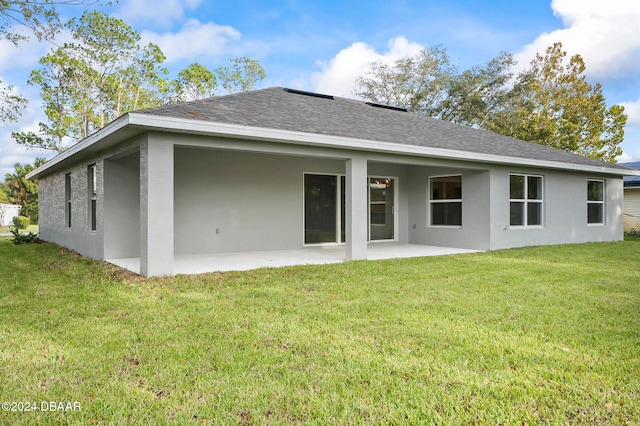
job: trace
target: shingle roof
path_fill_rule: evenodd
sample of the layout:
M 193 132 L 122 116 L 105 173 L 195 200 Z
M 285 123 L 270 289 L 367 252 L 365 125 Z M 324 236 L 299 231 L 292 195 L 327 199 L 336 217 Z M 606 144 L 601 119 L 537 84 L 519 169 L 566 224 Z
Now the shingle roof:
M 640 176 L 624 176 L 623 180 L 624 182 L 624 186 L 629 187 L 633 187 L 640 186 Z M 640 170 L 640 162 L 631 162 L 627 163 L 619 163 L 620 166 L 636 170 Z
M 135 113 L 195 120 L 293 131 L 419 146 L 501 156 L 621 169 L 617 165 L 606 163 L 561 150 L 547 147 L 484 131 L 399 110 L 373 106 L 369 103 L 344 98 L 313 94 L 279 87 L 260 90 L 142 110 Z

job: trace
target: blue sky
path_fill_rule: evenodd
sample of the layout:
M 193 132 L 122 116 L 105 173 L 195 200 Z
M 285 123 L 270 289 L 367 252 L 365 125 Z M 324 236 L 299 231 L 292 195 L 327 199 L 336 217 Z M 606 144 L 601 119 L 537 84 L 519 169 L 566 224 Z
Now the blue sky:
M 640 160 L 640 3 L 627 0 L 540 0 L 398 1 L 390 0 L 354 1 L 289 1 L 121 0 L 115 4 L 100 9 L 124 20 L 142 35 L 143 41 L 158 43 L 167 57 L 166 65 L 174 75 L 188 64 L 197 61 L 212 69 L 227 64 L 232 57 L 247 56 L 256 59 L 264 66 L 268 76 L 259 87 L 282 86 L 352 97 L 353 80 L 367 69 L 369 63 L 376 60 L 389 61 L 418 52 L 422 47 L 439 46 L 446 48 L 453 62 L 462 69 L 484 63 L 504 51 L 514 54 L 522 66 L 555 41 L 561 41 L 570 54 L 579 53 L 585 58 L 589 82 L 601 82 L 609 105 L 621 102 L 630 118 L 625 130 L 624 153 L 618 161 Z M 14 162 L 32 162 L 36 156 L 52 157 L 51 153 L 25 150 L 10 138 L 11 131 L 36 130 L 38 121 L 43 120 L 37 89 L 26 84 L 29 73 L 53 45 L 46 43 L 30 42 L 17 49 L 5 42 L 0 42 L 0 78 L 12 85 L 30 100 L 29 107 L 18 123 L 0 128 L 0 176 L 12 171 Z M 59 10 L 66 17 L 82 14 L 82 7 L 67 7 Z

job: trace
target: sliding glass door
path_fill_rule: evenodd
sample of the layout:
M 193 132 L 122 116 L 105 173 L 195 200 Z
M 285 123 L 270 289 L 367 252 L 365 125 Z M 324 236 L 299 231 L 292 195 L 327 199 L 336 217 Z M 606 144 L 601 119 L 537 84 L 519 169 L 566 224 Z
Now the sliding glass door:
M 336 175 L 304 174 L 304 244 L 341 243 L 346 242 L 345 223 L 345 207 L 346 203 L 345 192 L 345 176 Z M 386 240 L 394 240 L 396 236 L 395 211 L 396 179 L 387 177 L 379 178 L 369 177 L 368 182 L 369 216 L 369 240 L 373 241 Z
M 345 242 L 345 176 L 330 175 L 304 174 L 304 244 L 333 243 Z

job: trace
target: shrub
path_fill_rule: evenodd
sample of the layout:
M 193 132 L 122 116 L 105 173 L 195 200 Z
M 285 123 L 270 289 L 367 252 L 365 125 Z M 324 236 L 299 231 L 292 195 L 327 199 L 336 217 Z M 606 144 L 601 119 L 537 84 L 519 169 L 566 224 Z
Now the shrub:
M 21 234 L 18 228 L 15 227 L 9 230 L 14 237 L 10 240 L 17 245 L 19 244 L 38 243 L 42 241 L 38 239 L 38 235 L 36 233 L 30 232 L 27 234 Z
M 13 217 L 13 222 L 14 226 L 18 229 L 26 229 L 30 224 L 30 219 L 26 217 L 22 216 L 17 216 Z

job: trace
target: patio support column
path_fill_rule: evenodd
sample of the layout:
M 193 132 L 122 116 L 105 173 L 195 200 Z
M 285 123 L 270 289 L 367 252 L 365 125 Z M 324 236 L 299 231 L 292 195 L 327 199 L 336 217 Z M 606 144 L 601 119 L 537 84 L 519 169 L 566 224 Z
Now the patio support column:
M 354 157 L 346 160 L 345 166 L 346 180 L 345 178 L 346 192 L 346 260 L 367 259 L 367 230 L 368 226 L 367 191 L 367 160 L 363 157 Z
M 141 143 L 140 152 L 140 274 L 147 276 L 173 275 L 174 252 L 174 146 L 172 141 L 160 138 L 153 134 L 147 134 Z

